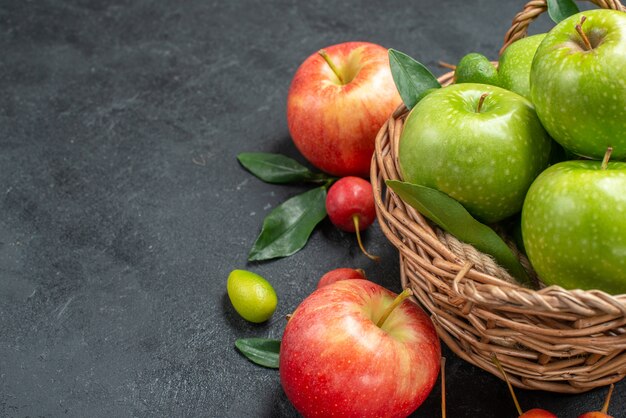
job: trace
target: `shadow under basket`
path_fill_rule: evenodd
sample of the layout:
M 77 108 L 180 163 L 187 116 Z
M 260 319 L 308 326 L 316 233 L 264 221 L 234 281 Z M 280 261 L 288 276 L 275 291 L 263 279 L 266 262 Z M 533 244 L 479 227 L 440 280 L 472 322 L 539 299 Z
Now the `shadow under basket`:
M 512 384 L 519 388 L 543 390 L 562 393 L 580 393 L 621 380 L 626 374 L 626 295 L 612 295 L 596 290 L 566 290 L 555 285 L 534 290 L 520 286 L 489 256 L 462 242 L 434 225 L 384 185 L 386 180 L 402 180 L 397 161 L 399 140 L 408 111 L 401 105 L 380 130 L 376 139 L 376 148 L 371 167 L 371 177 L 379 223 L 385 236 L 399 250 L 402 287 L 411 288 L 417 301 L 429 312 L 441 339 L 459 357 L 501 378 L 500 374 L 491 357 L 496 354 Z M 545 10 L 545 1 L 531 1 L 514 19 L 512 28 L 505 37 L 505 45 L 526 34 L 528 23 Z M 453 73 L 447 73 L 438 79 L 443 86 L 453 83 Z M 533 275 L 528 260 L 520 254 L 521 263 Z M 623 8 L 619 3 L 611 2 L 613 8 Z M 593 2 L 605 8 L 605 2 Z

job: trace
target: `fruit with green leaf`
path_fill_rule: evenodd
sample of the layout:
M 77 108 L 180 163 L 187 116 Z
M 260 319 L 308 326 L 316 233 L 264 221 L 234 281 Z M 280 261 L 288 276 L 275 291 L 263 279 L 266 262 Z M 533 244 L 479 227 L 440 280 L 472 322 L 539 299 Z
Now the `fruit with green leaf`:
M 626 12 L 600 9 L 582 12 L 569 17 L 551 29 L 539 46 L 533 60 L 530 76 L 531 98 L 541 122 L 553 138 L 565 148 L 576 154 L 600 160 L 608 146 L 613 147 L 613 159 L 626 159 Z
M 309 162 L 323 171 L 338 176 L 354 175 L 364 177 L 368 176 L 376 134 L 401 101 L 392 78 L 386 49 L 379 45 L 365 42 L 347 42 L 327 47 L 309 56 L 300 66 L 295 74 L 290 86 L 287 99 L 287 119 L 289 131 L 297 148 Z
M 273 314 L 276 309 L 277 303 L 277 296 L 275 291 L 269 282 L 258 274 L 250 271 L 237 269 L 232 271 L 229 275 L 227 282 L 227 292 L 231 302 L 236 311 L 245 319 L 251 322 L 258 323 L 267 321 Z
M 342 280 L 316 290 L 297 307 L 286 326 L 281 343 L 279 361 L 280 381 L 288 398 L 299 412 L 306 417 L 318 416 L 355 417 L 406 417 L 422 404 L 436 383 L 440 365 L 441 350 L 439 339 L 429 316 L 414 303 L 405 299 L 412 294 L 408 289 L 398 295 L 369 280 Z
M 370 254 L 364 248 L 361 237 L 361 232 L 367 229 L 376 219 L 376 211 L 372 186 L 370 182 L 361 178 L 352 176 L 348 176 L 340 179 L 331 186 L 326 197 L 326 211 L 332 223 L 338 228 L 347 232 L 352 232 L 356 234 L 358 244 L 363 253 L 370 259 L 376 260 L 379 258 Z
M 499 57 L 498 64 L 499 86 L 523 96 L 530 100 L 530 75 L 531 67 L 534 55 L 539 45 L 546 35 L 545 33 L 541 33 L 519 39 L 508 46 Z
M 534 182 L 528 192 L 522 211 L 522 234 L 526 252 L 534 268 L 544 283 L 558 285 L 568 289 L 599 289 L 614 294 L 626 293 L 626 162 L 607 162 L 608 156 L 605 161 L 577 160 L 558 163 L 545 170 Z
M 520 211 L 527 190 L 533 180 L 547 165 L 551 147 L 551 140 L 541 125 L 530 102 L 517 94 L 495 86 L 468 83 L 449 86 L 432 92 L 423 98 L 408 115 L 400 139 L 398 161 L 405 181 L 439 190 L 460 202 L 473 216 L 485 223 L 494 223 Z

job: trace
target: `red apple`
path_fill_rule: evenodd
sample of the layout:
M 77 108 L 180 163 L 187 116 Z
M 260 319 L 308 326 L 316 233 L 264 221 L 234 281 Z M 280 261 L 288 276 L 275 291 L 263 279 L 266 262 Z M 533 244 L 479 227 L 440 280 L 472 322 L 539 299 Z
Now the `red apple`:
M 311 55 L 301 64 L 291 83 L 287 103 L 287 118 L 290 134 L 297 148 L 308 161 L 321 170 L 336 176 L 354 175 L 368 177 L 377 132 L 401 102 L 390 71 L 387 49 L 379 45 L 363 42 L 347 42 L 328 47 Z
M 408 290 L 398 295 L 368 280 L 342 280 L 317 289 L 298 306 L 285 328 L 280 350 L 279 370 L 281 383 L 288 397 L 298 411 L 306 417 L 319 416 L 357 417 L 407 417 L 426 399 L 436 382 L 439 371 L 441 354 L 439 339 L 430 318 L 415 304 L 403 299 L 411 294 Z
M 329 271 L 322 276 L 319 281 L 317 287 L 318 288 L 343 280 L 366 279 L 365 273 L 362 269 L 342 268 L 338 268 Z

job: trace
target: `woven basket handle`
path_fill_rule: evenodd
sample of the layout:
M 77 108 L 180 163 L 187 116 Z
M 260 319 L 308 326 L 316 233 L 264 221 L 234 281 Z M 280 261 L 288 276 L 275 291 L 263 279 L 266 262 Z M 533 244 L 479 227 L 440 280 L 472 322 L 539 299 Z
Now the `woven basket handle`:
M 500 55 L 508 45 L 519 39 L 523 38 L 527 35 L 528 27 L 530 23 L 547 10 L 547 5 L 546 0 L 531 0 L 524 6 L 523 10 L 516 14 L 513 20 L 510 28 L 505 35 L 503 47 L 500 50 Z M 619 0 L 589 0 L 600 8 L 607 9 L 620 10 L 626 12 L 626 8 L 621 4 Z

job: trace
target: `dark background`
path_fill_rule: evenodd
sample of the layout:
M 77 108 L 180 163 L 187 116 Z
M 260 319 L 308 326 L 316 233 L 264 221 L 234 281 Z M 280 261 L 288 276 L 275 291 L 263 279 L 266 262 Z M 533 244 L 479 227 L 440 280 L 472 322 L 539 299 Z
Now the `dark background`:
M 297 415 L 282 391 L 277 371 L 254 366 L 234 349 L 234 340 L 244 337 L 281 337 L 287 315 L 313 290 L 321 274 L 336 267 L 363 267 L 371 279 L 397 292 L 400 288 L 397 253 L 375 225 L 365 234 L 365 246 L 383 259 L 379 265 L 361 255 L 353 236 L 338 231 L 326 220 L 316 228 L 307 246 L 294 256 L 264 263 L 246 263 L 247 254 L 268 211 L 306 187 L 262 184 L 238 165 L 236 155 L 245 151 L 280 152 L 302 161 L 289 137 L 284 113 L 289 82 L 299 64 L 318 48 L 350 40 L 365 40 L 404 51 L 441 75 L 437 60 L 455 63 L 467 52 L 481 52 L 494 59 L 515 13 L 523 7 L 523 1 L 271 1 L 267 2 L 190 0 L 32 1 L 0 1 L 0 416 L 145 417 L 151 416 L 292 417 Z M 504 382 L 444 351 L 447 362 L 447 396 L 449 417 L 515 417 L 516 413 Z M 278 309 L 269 324 L 250 325 L 236 314 L 226 295 L 226 277 L 235 268 L 251 269 L 269 279 L 279 295 Z M 517 390 L 523 409 L 542 406 L 566 418 L 602 406 L 605 389 L 574 396 Z M 414 417 L 440 417 L 438 385 Z M 616 417 L 625 416 L 626 385 L 618 384 L 611 411 Z M 532 27 L 532 33 L 549 29 L 547 16 Z

